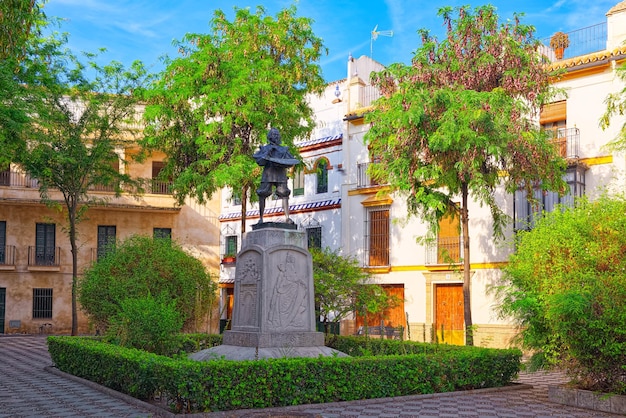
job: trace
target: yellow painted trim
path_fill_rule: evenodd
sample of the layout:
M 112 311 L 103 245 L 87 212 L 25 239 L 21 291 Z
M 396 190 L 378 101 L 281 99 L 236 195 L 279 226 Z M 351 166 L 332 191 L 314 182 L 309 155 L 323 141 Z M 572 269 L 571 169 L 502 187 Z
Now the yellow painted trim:
M 348 191 L 348 195 L 351 196 L 370 194 L 381 192 L 386 192 L 390 191 L 390 187 L 388 186 L 372 186 L 368 187 L 360 188 L 353 189 Z
M 361 204 L 365 207 L 369 207 L 389 205 L 393 204 L 393 199 L 387 194 L 380 195 L 376 194 L 369 197 L 362 201 L 361 200 Z
M 452 265 L 415 265 L 395 266 L 391 266 L 391 271 L 394 272 L 421 271 L 445 271 L 462 270 L 463 265 L 459 264 L 454 264 Z M 509 263 L 507 262 L 493 262 L 491 263 L 475 263 L 470 265 L 470 270 L 500 269 Z
M 388 273 L 391 271 L 391 267 L 375 267 L 369 268 L 371 267 L 366 267 L 362 269 L 372 274 L 381 274 Z
M 612 154 L 607 156 L 593 157 L 581 159 L 580 162 L 581 162 L 589 166 L 598 165 L 609 164 L 613 163 L 613 158 Z

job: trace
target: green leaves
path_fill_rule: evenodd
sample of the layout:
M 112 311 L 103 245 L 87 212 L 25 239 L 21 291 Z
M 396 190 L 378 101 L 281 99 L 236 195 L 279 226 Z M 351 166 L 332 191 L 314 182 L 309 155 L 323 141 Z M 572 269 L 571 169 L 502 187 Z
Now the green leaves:
M 532 231 L 519 234 L 517 250 L 504 270 L 506 282 L 501 294 L 504 298 L 501 307 L 502 313 L 517 318 L 525 328 L 522 334 L 525 345 L 529 348 L 542 351 L 547 362 L 568 368 L 572 376 L 581 377 L 587 389 L 626 393 L 620 370 L 626 362 L 626 263 L 626 200 L 622 197 L 603 196 L 593 202 L 581 200 L 576 207 L 543 214 Z
M 321 39 L 313 34 L 310 20 L 296 15 L 295 6 L 281 10 L 275 17 L 267 16 L 264 8 L 258 7 L 255 12 L 245 9 L 236 8 L 234 18 L 231 22 L 221 10 L 216 11 L 210 25 L 209 34 L 188 34 L 177 44 L 182 56 L 168 61 L 167 68 L 144 96 L 147 102 L 146 119 L 154 123 L 143 144 L 150 149 L 160 149 L 168 155 L 166 170 L 174 174 L 175 195 L 181 203 L 189 195 L 202 202 L 223 186 L 240 190 L 244 202 L 247 191 L 253 189 L 260 179 L 260 173 L 251 157 L 256 148 L 263 142 L 270 126 L 279 129 L 286 145 L 292 146 L 295 139 L 306 137 L 314 125 L 312 115 L 305 98 L 309 92 L 321 92 L 325 84 L 321 76 L 321 70 L 317 62 L 325 51 Z

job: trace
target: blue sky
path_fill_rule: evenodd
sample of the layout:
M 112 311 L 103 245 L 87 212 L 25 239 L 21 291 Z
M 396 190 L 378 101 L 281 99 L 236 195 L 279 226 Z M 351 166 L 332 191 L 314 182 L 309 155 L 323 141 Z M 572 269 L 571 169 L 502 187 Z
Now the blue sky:
M 319 61 L 325 78 L 329 83 L 346 77 L 346 64 L 349 53 L 356 57 L 370 55 L 385 66 L 395 62 L 409 63 L 413 53 L 419 46 L 418 29 L 425 28 L 436 34 L 443 34 L 442 21 L 437 12 L 440 7 L 466 5 L 473 7 L 487 3 L 494 4 L 502 20 L 512 18 L 515 12 L 524 12 L 523 22 L 536 26 L 536 37 L 545 38 L 558 30 L 568 32 L 606 21 L 605 13 L 620 0 L 526 0 L 522 1 L 500 0 L 472 3 L 466 0 L 345 0 L 302 0 L 295 2 L 299 15 L 314 19 L 313 29 L 316 35 L 322 38 L 330 53 Z M 294 2 L 289 0 L 50 0 L 45 7 L 47 15 L 65 19 L 60 30 L 70 34 L 69 46 L 76 52 L 83 51 L 93 52 L 102 47 L 108 49 L 102 58 L 106 61 L 116 60 L 128 65 L 135 60 L 142 60 L 154 73 L 162 69 L 159 58 L 165 54 L 176 56 L 172 42 L 190 32 L 207 33 L 214 11 L 219 8 L 232 17 L 234 7 L 255 9 L 261 3 L 271 15 Z M 393 31 L 393 36 L 380 36 L 372 42 L 371 32 L 377 25 L 379 31 Z

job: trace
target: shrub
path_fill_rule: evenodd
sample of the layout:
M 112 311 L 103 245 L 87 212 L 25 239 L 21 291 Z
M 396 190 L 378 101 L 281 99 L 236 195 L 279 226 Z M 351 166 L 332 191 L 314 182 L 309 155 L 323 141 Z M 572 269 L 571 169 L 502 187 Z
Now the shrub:
M 176 337 L 180 332 L 183 324 L 181 316 L 176 309 L 174 301 L 165 301 L 162 297 L 156 300 L 151 296 L 123 299 L 120 310 L 111 321 L 111 325 L 107 332 L 107 337 L 117 340 L 122 346 L 135 348 L 163 355 L 169 355 L 174 353 L 178 350 Z
M 133 236 L 117 245 L 89 269 L 85 273 L 79 284 L 79 301 L 83 309 L 99 329 L 106 330 L 110 324 L 110 320 L 120 313 L 123 301 L 127 299 L 136 299 L 151 296 L 159 300 L 172 300 L 183 321 L 184 330 L 192 330 L 196 320 L 202 318 L 211 307 L 216 296 L 216 286 L 200 261 L 184 252 L 176 243 L 166 239 L 155 239 L 143 236 Z
M 387 397 L 502 386 L 507 384 L 519 371 L 521 355 L 520 350 L 499 350 L 474 347 L 447 346 L 445 350 L 423 354 L 354 357 L 289 358 L 248 361 L 216 360 L 201 362 L 178 358 L 171 358 L 103 343 L 90 338 L 51 336 L 48 340 L 49 351 L 53 361 L 60 370 L 82 377 L 142 399 L 149 399 L 157 394 L 169 400 L 173 410 L 180 412 L 197 412 L 270 407 Z
M 531 231 L 519 233 L 516 251 L 504 271 L 505 285 L 501 288 L 503 299 L 502 314 L 515 316 L 524 328 L 520 338 L 525 347 L 538 351 L 536 355 L 547 365 L 557 365 L 567 370 L 580 386 L 592 390 L 626 394 L 626 199 L 603 196 L 596 201 L 581 200 L 574 208 L 558 210 L 544 214 Z

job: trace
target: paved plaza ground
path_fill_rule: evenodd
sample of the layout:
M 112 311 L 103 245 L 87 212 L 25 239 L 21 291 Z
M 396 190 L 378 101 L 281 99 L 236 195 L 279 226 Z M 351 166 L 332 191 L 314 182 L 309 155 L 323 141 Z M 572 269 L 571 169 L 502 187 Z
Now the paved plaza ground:
M 185 417 L 230 418 L 262 418 L 317 417 L 327 418 L 394 417 L 505 417 L 509 418 L 558 417 L 613 417 L 617 415 L 586 410 L 548 402 L 548 385 L 563 383 L 567 380 L 562 373 L 541 373 L 523 374 L 518 378 L 518 385 L 502 389 L 491 389 L 428 395 L 417 395 L 401 397 L 278 408 L 185 415 Z M 21 336 L 1 335 L 0 340 L 0 418 L 19 417 L 170 417 L 177 416 L 152 405 L 92 383 L 58 371 L 52 365 L 44 336 Z

